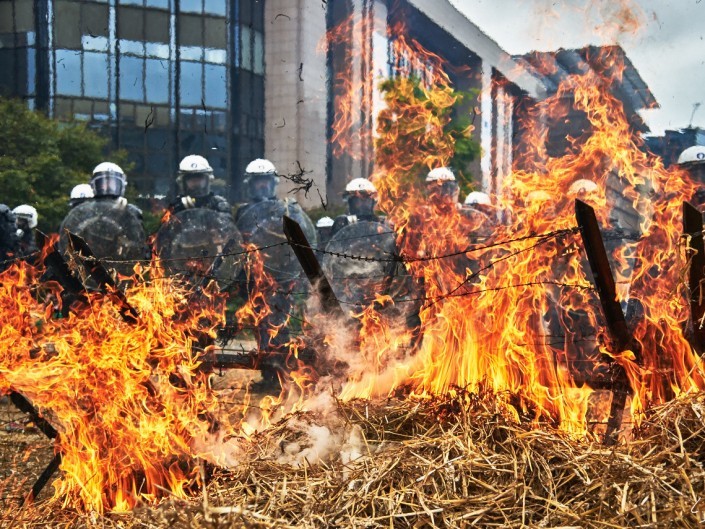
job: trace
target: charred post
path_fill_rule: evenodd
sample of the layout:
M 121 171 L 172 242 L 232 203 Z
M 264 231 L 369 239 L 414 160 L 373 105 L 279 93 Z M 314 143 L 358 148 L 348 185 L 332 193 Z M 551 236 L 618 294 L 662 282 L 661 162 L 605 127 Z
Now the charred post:
M 703 240 L 703 220 L 702 213 L 688 202 L 683 202 L 683 224 L 684 234 L 690 236 L 689 248 L 691 252 L 691 259 L 688 280 L 692 326 L 692 346 L 700 353 L 705 352 L 705 329 L 703 325 L 705 314 L 705 244 Z
M 91 277 L 103 288 L 108 287 L 110 296 L 114 298 L 120 308 L 120 313 L 124 320 L 129 323 L 137 323 L 139 316 L 137 311 L 130 305 L 122 291 L 120 291 L 115 281 L 103 264 L 94 254 L 84 239 L 79 236 L 69 232 L 68 234 L 71 247 L 82 259 L 82 263 L 87 273 Z
M 576 217 L 605 318 L 608 333 L 613 344 L 614 353 L 620 353 L 630 348 L 633 340 L 628 330 L 625 316 L 617 299 L 615 283 L 597 221 L 593 208 L 576 198 L 575 205 Z M 625 369 L 618 362 L 613 362 L 611 368 L 611 383 L 612 401 L 604 443 L 609 446 L 616 444 L 627 398 L 631 390 Z
M 336 316 L 343 317 L 344 313 L 332 289 L 328 280 L 325 276 L 312 248 L 310 244 L 298 223 L 289 217 L 284 215 L 283 220 L 283 230 L 289 244 L 292 248 L 305 273 L 311 284 L 316 290 L 323 310 Z

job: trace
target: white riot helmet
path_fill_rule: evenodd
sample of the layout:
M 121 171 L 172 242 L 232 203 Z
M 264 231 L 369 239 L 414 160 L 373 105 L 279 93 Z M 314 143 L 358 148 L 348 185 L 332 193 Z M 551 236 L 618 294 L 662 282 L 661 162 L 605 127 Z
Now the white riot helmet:
M 464 201 L 464 205 L 472 209 L 488 214 L 492 213 L 492 204 L 490 196 L 486 193 L 477 191 L 473 191 L 467 195 Z
M 254 201 L 260 201 L 268 199 L 274 199 L 276 194 L 276 187 L 279 181 L 275 166 L 271 161 L 264 159 L 255 159 L 248 164 L 245 171 L 245 177 L 244 182 L 250 199 Z
M 594 181 L 586 179 L 579 179 L 571 184 L 567 192 L 567 195 L 573 197 L 579 197 L 593 192 L 598 189 L 598 185 Z
M 331 217 L 325 216 L 318 220 L 316 224 L 316 228 L 332 228 L 334 224 L 334 220 Z
M 16 219 L 17 227 L 21 229 L 32 229 L 36 227 L 38 222 L 38 216 L 37 211 L 32 205 L 22 204 L 13 209 Z
M 451 169 L 447 167 L 440 167 L 434 169 L 429 172 L 425 180 L 426 182 L 449 181 L 456 182 L 455 176 Z
M 705 164 L 705 146 L 698 145 L 692 146 L 684 150 L 679 156 L 677 162 L 678 165 L 684 166 L 692 164 Z
M 181 195 L 195 197 L 203 197 L 208 195 L 210 191 L 210 184 L 214 177 L 212 168 L 206 159 L 199 155 L 188 155 L 182 159 L 179 165 L 179 171 L 176 179 L 178 190 Z
M 103 162 L 96 166 L 93 172 L 90 184 L 95 197 L 111 196 L 114 197 L 123 197 L 127 182 L 123 170 L 116 164 L 109 162 Z
M 457 204 L 459 192 L 459 187 L 456 181 L 455 176 L 450 168 L 446 167 L 440 167 L 434 169 L 429 172 L 425 180 L 428 197 L 435 200 L 440 199 L 445 202 L 451 201 Z
M 463 204 L 471 206 L 478 205 L 482 205 L 491 206 L 491 201 L 490 197 L 487 193 L 474 191 L 467 195 Z
M 377 190 L 373 183 L 367 179 L 363 178 L 356 178 L 347 183 L 343 197 L 348 206 L 348 210 L 351 215 L 355 215 L 359 217 L 370 217 L 374 215 L 374 210 L 377 203 Z
M 83 184 L 78 184 L 71 190 L 69 202 L 69 206 L 72 208 L 79 204 L 91 199 L 94 197 L 93 190 L 90 184 L 85 183 Z

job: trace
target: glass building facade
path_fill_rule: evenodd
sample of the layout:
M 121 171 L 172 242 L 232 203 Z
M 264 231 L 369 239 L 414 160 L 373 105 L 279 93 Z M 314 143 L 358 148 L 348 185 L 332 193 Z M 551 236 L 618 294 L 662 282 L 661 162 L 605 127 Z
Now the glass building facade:
M 264 155 L 264 0 L 0 0 L 0 90 L 0 94 L 24 98 L 30 107 L 43 110 L 56 119 L 81 119 L 111 138 L 112 146 L 127 149 L 134 166 L 128 177 L 143 196 L 165 195 L 171 190 L 179 160 L 187 154 L 201 154 L 209 160 L 230 199 L 240 198 L 243 168 L 252 159 Z

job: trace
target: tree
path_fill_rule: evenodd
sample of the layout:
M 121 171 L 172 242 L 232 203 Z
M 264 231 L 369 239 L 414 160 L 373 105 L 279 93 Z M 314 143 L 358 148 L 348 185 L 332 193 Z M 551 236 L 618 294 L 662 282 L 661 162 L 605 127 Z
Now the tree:
M 38 210 L 40 230 L 48 232 L 55 232 L 68 210 L 68 200 L 71 189 L 77 184 L 87 182 L 95 165 L 106 159 L 107 140 L 87 128 L 86 124 L 77 122 L 65 123 L 52 120 L 40 113 L 30 110 L 20 101 L 0 98 L 0 198 L 0 202 L 12 208 L 20 204 L 30 204 Z M 110 159 L 128 171 L 125 151 L 118 151 L 111 154 Z
M 467 107 L 471 108 L 478 95 L 477 91 L 460 91 L 443 82 L 425 88 L 419 79 L 400 76 L 383 82 L 380 87 L 387 107 L 379 113 L 376 144 L 377 164 L 388 172 L 396 173 L 398 178 L 414 186 L 419 185 L 430 168 L 450 165 L 454 171 L 463 196 L 473 189 L 473 178 L 468 164 L 480 155 L 481 150 L 478 142 L 472 138 L 473 126 Z

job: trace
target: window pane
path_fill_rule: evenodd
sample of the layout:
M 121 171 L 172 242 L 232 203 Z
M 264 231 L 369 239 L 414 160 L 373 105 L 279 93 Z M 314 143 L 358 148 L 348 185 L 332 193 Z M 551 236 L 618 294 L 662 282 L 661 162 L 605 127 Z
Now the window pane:
M 150 7 L 160 8 L 165 9 L 169 9 L 169 0 L 146 0 L 146 5 Z
M 146 52 L 147 56 L 149 56 L 164 59 L 169 59 L 169 46 L 166 44 L 151 43 L 147 42 L 146 45 Z
M 227 59 L 227 55 L 226 50 L 222 49 L 205 49 L 205 61 L 218 64 L 225 64 Z
M 56 50 L 56 89 L 58 94 L 66 95 L 81 96 L 81 69 L 80 52 L 68 50 Z
M 200 106 L 202 99 L 202 63 L 183 62 L 181 65 L 181 104 L 189 106 Z
M 199 61 L 203 59 L 203 48 L 199 47 L 187 46 L 181 46 L 180 51 L 181 59 L 185 61 Z
M 144 43 L 140 41 L 134 41 L 122 39 L 119 41 L 120 47 L 120 53 L 126 53 L 142 57 L 144 54 Z
M 264 61 L 263 38 L 263 34 L 259 32 L 254 32 L 254 61 L 253 68 L 254 72 L 260 75 L 264 73 Z
M 82 46 L 84 50 L 97 51 L 108 51 L 108 37 L 96 37 L 89 35 L 82 35 Z
M 251 32 L 249 28 L 245 26 L 241 26 L 241 60 L 240 64 L 242 68 L 248 70 L 252 71 L 252 55 L 251 36 Z
M 119 62 L 120 76 L 120 93 L 119 95 L 121 99 L 136 101 L 143 101 L 144 97 L 143 82 L 143 69 L 144 61 L 143 59 L 126 56 L 122 56 Z
M 225 0 L 205 0 L 205 12 L 218 15 L 225 16 L 226 12 L 226 7 Z
M 205 64 L 205 103 L 207 107 L 222 108 L 227 108 L 227 88 L 226 67 L 217 65 Z
M 107 54 L 91 52 L 84 52 L 84 87 L 86 96 L 107 99 L 108 97 L 108 82 L 106 74 L 108 67 Z
M 180 8 L 182 12 L 191 12 L 202 13 L 202 0 L 181 0 L 180 4 Z
M 35 77 L 36 75 L 36 50 L 33 48 L 27 48 L 27 82 L 26 95 L 35 95 L 35 91 L 36 81 Z
M 125 5 L 127 4 L 134 5 L 143 5 L 143 1 L 141 0 L 118 0 L 117 4 L 121 4 Z
M 147 102 L 154 103 L 167 103 L 169 99 L 169 62 L 152 59 L 146 59 L 146 73 L 145 82 Z

